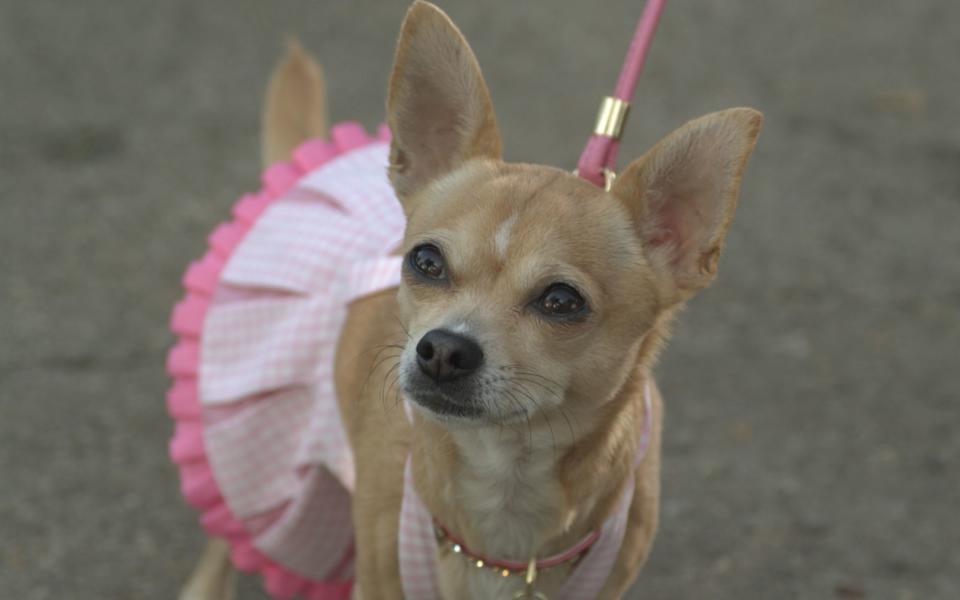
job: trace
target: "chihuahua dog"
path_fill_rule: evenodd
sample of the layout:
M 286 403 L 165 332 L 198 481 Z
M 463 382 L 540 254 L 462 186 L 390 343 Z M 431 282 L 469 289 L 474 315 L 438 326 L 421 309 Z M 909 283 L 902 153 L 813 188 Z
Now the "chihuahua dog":
M 741 178 L 761 128 L 762 114 L 745 107 L 713 113 L 683 125 L 625 168 L 607 192 L 561 168 L 503 162 L 500 135 L 490 96 L 473 52 L 450 19 L 433 5 L 417 1 L 403 23 L 388 90 L 387 117 L 392 133 L 388 175 L 407 219 L 400 289 L 369 296 L 352 304 L 338 345 L 335 375 L 339 407 L 354 455 L 356 476 L 352 504 L 356 541 L 356 596 L 367 600 L 403 598 L 397 541 L 406 461 L 411 456 L 414 487 L 433 518 L 479 555 L 526 559 L 560 553 L 598 528 L 624 499 L 623 490 L 631 482 L 626 531 L 599 599 L 621 598 L 649 555 L 658 520 L 662 401 L 651 372 L 673 318 L 689 298 L 712 282 L 737 202 Z M 324 132 L 323 93 L 319 67 L 295 48 L 274 75 L 264 113 L 264 161 L 286 160 L 296 144 Z M 436 557 L 437 584 L 443 598 L 510 598 L 524 589 L 524 580 L 477 567 L 448 545 L 440 545 Z M 231 597 L 232 574 L 225 543 L 213 541 L 181 597 L 211 600 Z M 552 597 L 572 571 L 572 562 L 539 573 L 535 597 Z M 382 390 L 369 381 L 393 381 L 403 402 L 383 402 Z M 378 361 L 374 348 L 396 345 L 396 360 Z M 637 450 L 646 432 L 646 452 L 637 463 Z

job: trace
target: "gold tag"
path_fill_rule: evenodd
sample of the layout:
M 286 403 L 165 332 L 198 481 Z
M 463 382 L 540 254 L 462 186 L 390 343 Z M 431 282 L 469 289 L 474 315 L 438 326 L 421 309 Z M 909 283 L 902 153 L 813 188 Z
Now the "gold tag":
M 548 600 L 547 596 L 541 592 L 536 591 L 534 586 L 537 576 L 536 558 L 534 556 L 530 561 L 525 576 L 525 589 L 514 593 L 513 600 Z

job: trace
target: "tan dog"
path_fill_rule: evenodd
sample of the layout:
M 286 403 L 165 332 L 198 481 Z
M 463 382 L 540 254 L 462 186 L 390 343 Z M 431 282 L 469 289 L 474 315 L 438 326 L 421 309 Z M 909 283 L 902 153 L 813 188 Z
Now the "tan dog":
M 625 169 L 608 193 L 559 168 L 502 162 L 500 136 L 489 94 L 472 51 L 451 21 L 434 6 L 417 1 L 403 23 L 386 109 L 393 134 L 390 176 L 408 218 L 403 279 L 398 293 L 381 293 L 352 305 L 337 353 L 336 380 L 342 416 L 356 457 L 356 485 L 353 510 L 356 532 L 358 589 L 365 600 L 402 598 L 398 558 L 398 525 L 405 461 L 412 452 L 416 489 L 432 515 L 479 553 L 496 557 L 546 556 L 564 550 L 598 527 L 615 508 L 628 477 L 636 480 L 626 536 L 601 598 L 620 598 L 637 575 L 650 550 L 658 519 L 661 399 L 650 373 L 671 321 L 683 304 L 712 281 L 737 201 L 741 176 L 763 121 L 757 110 L 741 108 L 711 114 L 682 126 Z M 274 76 L 265 112 L 265 162 L 286 159 L 296 143 L 323 133 L 322 86 L 318 68 L 296 47 Z M 522 587 L 522 580 L 479 569 L 441 544 L 437 573 L 444 598 L 509 598 Z M 182 598 L 226 598 L 232 594 L 226 547 L 212 541 Z M 571 570 L 567 564 L 541 573 L 536 588 L 550 598 Z M 383 391 L 392 385 L 415 408 L 412 426 L 400 402 L 383 402 Z M 652 433 L 649 448 L 638 469 L 633 464 L 646 417 Z M 652 414 L 644 414 L 643 389 L 652 389 Z M 370 349 L 396 346 L 388 361 Z

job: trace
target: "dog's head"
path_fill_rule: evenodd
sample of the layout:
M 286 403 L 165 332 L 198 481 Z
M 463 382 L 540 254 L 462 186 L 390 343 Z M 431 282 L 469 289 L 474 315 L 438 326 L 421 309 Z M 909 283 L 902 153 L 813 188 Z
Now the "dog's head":
M 569 172 L 550 167 L 502 162 L 500 136 L 489 94 L 471 49 L 451 21 L 431 4 L 416 2 L 404 22 L 389 88 L 388 117 L 393 134 L 389 173 L 408 218 L 399 300 L 402 320 L 409 336 L 400 364 L 400 384 L 404 394 L 437 420 L 459 425 L 504 423 L 557 409 L 584 415 L 610 399 L 636 366 L 643 340 L 656 332 L 675 308 L 712 281 L 736 203 L 741 175 L 759 132 L 762 116 L 752 109 L 733 109 L 702 117 L 678 129 L 625 169 L 608 193 Z

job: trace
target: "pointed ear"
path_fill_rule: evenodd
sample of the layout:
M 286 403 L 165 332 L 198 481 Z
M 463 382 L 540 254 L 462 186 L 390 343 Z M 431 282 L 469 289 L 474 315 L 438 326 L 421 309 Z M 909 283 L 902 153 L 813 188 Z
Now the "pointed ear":
M 389 86 L 387 106 L 388 122 L 393 134 L 390 159 L 390 178 L 407 211 L 409 198 L 430 181 L 449 172 L 465 161 L 479 157 L 499 159 L 501 155 L 501 141 L 489 93 L 472 50 L 456 27 L 442 11 L 430 3 L 417 1 L 409 10 L 403 24 Z
M 743 171 L 756 142 L 763 120 L 761 113 L 749 108 L 736 108 L 707 115 L 688 123 L 662 140 L 644 156 L 631 164 L 615 181 L 612 191 L 629 209 L 648 256 L 655 266 L 669 273 L 676 284 L 682 301 L 708 285 L 714 278 L 727 231 L 734 215 Z

